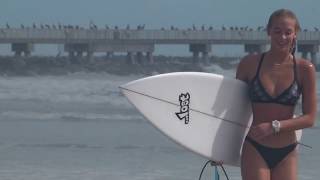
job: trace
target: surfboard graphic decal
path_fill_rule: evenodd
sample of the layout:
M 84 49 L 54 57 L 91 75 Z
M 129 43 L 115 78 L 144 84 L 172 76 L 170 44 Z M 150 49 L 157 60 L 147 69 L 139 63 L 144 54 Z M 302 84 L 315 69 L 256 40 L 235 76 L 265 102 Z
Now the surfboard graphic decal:
M 190 107 L 189 109 L 190 99 L 190 95 L 187 91 L 187 93 L 181 93 L 179 96 L 180 108 L 180 112 L 177 112 L 175 113 L 176 115 L 179 119 L 180 120 L 184 120 L 185 124 L 188 124 L 189 122 L 189 111 Z

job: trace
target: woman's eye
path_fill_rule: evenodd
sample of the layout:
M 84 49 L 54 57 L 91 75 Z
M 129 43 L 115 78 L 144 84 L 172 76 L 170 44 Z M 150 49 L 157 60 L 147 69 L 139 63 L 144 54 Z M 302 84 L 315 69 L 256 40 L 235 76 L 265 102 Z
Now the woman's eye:
M 290 31 L 286 32 L 286 35 L 291 35 L 292 33 L 293 32 Z

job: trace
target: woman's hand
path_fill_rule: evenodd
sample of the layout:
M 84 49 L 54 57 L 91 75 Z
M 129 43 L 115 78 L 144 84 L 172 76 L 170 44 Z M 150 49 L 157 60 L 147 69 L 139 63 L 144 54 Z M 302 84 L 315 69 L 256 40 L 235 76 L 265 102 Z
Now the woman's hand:
M 262 123 L 251 127 L 249 133 L 249 137 L 253 137 L 253 138 L 258 140 L 263 139 L 268 136 L 269 136 L 273 134 L 273 130 L 271 122 L 264 122 Z

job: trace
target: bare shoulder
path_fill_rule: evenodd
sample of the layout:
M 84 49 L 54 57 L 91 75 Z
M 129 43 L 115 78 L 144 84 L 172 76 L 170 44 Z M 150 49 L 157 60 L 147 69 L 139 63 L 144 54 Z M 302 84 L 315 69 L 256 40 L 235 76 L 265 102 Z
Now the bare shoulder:
M 302 82 L 304 80 L 308 80 L 306 79 L 310 80 L 310 78 L 315 78 L 316 70 L 315 66 L 314 65 L 310 60 L 302 59 L 304 58 L 300 58 L 298 59 L 297 60 L 297 67 L 298 73 L 302 79 L 301 78 Z
M 239 63 L 237 70 L 237 78 L 245 81 L 249 81 L 254 75 L 257 69 L 258 63 L 261 56 L 261 54 L 251 54 L 244 56 Z
M 301 68 L 305 69 L 305 68 L 309 69 L 307 68 L 311 69 L 310 68 L 314 69 L 315 68 L 311 61 L 303 58 L 297 58 L 297 65 Z
M 250 70 L 249 71 L 256 67 L 257 67 L 259 61 L 258 60 L 260 59 L 261 55 L 259 54 L 251 54 L 244 56 L 241 60 L 238 66 L 238 70 L 241 71 L 246 71 Z
M 316 70 L 316 69 L 314 65 L 310 60 L 302 59 L 304 58 L 301 58 L 297 59 L 297 67 L 301 74 L 313 72 L 317 71 Z
M 258 62 L 258 59 L 262 56 L 259 54 L 250 54 L 245 56 L 241 59 L 240 63 L 246 65 L 250 65 L 254 64 Z

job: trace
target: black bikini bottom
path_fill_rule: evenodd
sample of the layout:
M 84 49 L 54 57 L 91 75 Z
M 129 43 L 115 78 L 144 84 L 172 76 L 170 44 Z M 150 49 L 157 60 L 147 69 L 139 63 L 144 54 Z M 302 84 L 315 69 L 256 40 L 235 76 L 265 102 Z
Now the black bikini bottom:
M 278 165 L 288 154 L 294 150 L 297 145 L 297 143 L 294 143 L 284 147 L 280 148 L 273 148 L 262 145 L 251 138 L 247 136 L 245 140 L 252 144 L 259 153 L 266 163 L 270 170 L 271 169 L 272 169 Z

